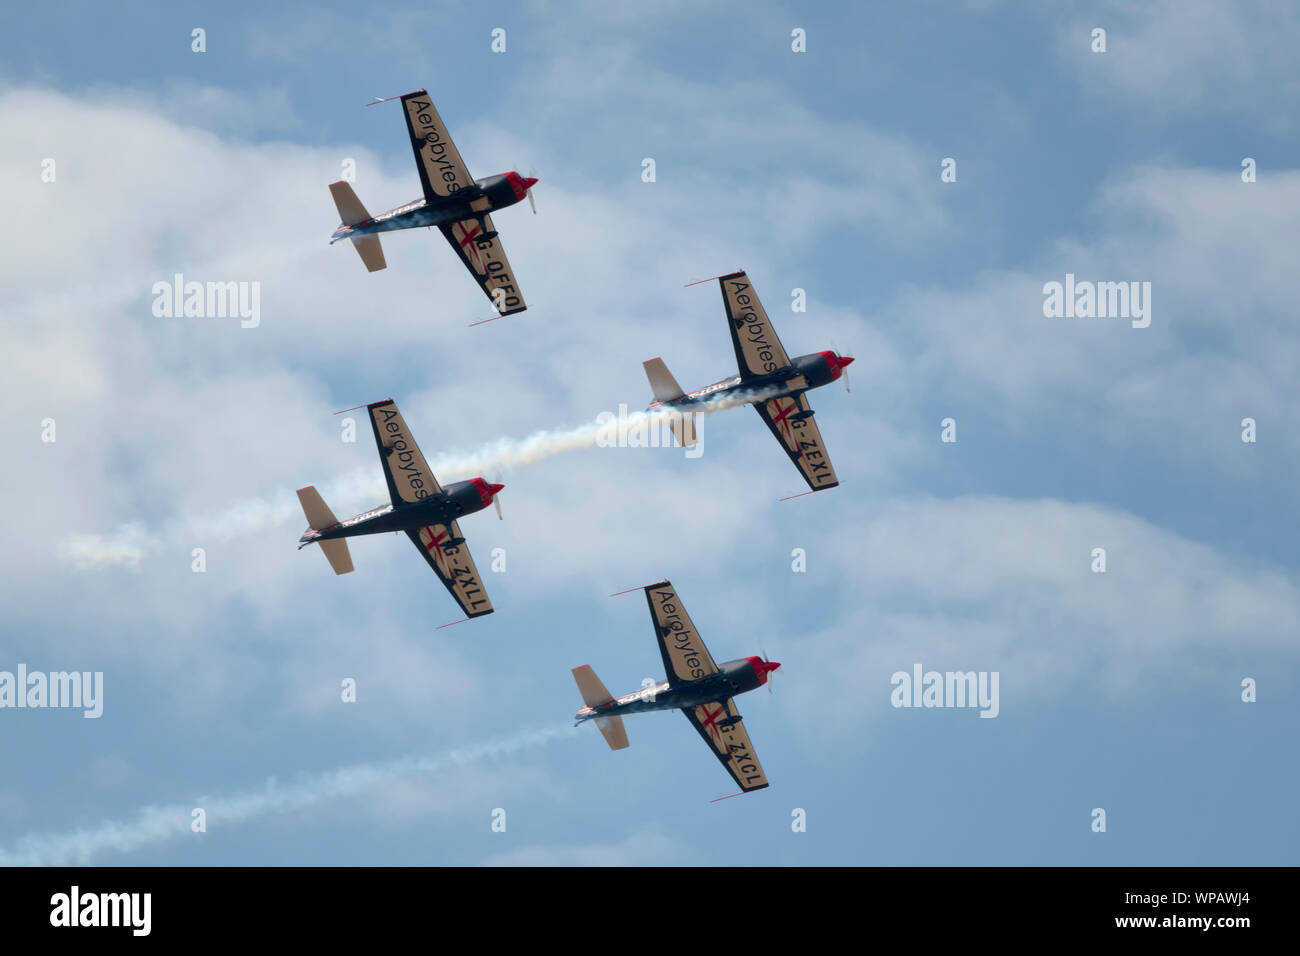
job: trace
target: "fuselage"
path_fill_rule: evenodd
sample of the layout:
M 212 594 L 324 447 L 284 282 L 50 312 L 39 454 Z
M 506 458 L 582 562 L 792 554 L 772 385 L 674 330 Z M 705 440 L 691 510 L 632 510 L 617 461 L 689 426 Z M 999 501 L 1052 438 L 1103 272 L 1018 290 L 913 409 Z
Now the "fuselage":
M 480 477 L 447 485 L 439 492 L 415 503 L 396 506 L 390 503 L 341 521 L 320 530 L 309 530 L 300 537 L 300 547 L 321 540 L 417 529 L 436 524 L 446 525 L 452 520 L 482 510 L 492 504 L 494 496 L 503 487 L 498 484 L 490 484 Z
M 783 369 L 746 379 L 736 376 L 722 380 L 667 402 L 653 402 L 647 408 L 666 407 L 688 408 L 744 393 L 754 393 L 751 403 L 823 386 L 840 378 L 844 368 L 854 359 L 838 356 L 834 351 L 824 351 L 796 357 Z
M 527 193 L 529 181 L 512 172 L 476 180 L 473 186 L 462 190 L 450 197 L 432 202 L 422 197 L 353 225 L 340 225 L 332 235 L 330 242 L 388 231 L 421 227 L 444 226 L 475 218 L 522 201 Z
M 577 723 L 602 717 L 694 707 L 735 696 L 757 688 L 767 682 L 769 672 L 780 666 L 768 663 L 757 657 L 748 657 L 721 663 L 717 672 L 694 681 L 678 683 L 675 687 L 666 682 L 655 684 L 596 707 L 584 707 L 575 714 Z

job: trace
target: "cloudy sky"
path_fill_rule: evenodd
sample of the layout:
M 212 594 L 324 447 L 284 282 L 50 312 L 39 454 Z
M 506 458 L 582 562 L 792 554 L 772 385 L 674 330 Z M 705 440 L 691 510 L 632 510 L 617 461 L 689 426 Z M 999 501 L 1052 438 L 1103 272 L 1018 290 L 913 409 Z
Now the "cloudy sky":
M 1300 613 L 1300 379 L 1293 276 L 1300 203 L 1293 54 L 1300 18 L 1291 4 L 978 2 L 894 5 L 537 3 L 301 6 L 229 14 L 210 5 L 23 5 L 0 13 L 0 191 L 10 227 L 0 268 L 1 493 L 0 670 L 103 672 L 103 712 L 0 708 L 0 862 L 153 864 L 1294 864 Z M 782 503 L 805 486 L 755 414 L 741 408 L 706 419 L 700 458 L 673 448 L 588 448 L 512 465 L 500 444 L 649 401 L 641 360 L 660 355 L 687 389 L 734 373 L 717 284 L 685 284 L 745 267 L 791 355 L 834 347 L 856 356 L 850 394 L 836 384 L 810 396 L 842 486 Z M 347 443 L 334 410 L 393 396 L 443 483 L 481 474 L 505 482 L 503 523 L 488 510 L 461 524 L 498 612 L 451 628 L 457 607 L 404 539 L 380 536 L 352 543 L 356 573 L 336 578 L 316 549 L 295 550 L 304 521 L 291 492 L 314 483 L 341 516 L 383 503 L 385 489 L 369 435 Z M 352 250 L 326 242 L 338 219 L 326 187 L 352 163 L 357 194 L 376 213 L 420 192 L 398 106 L 364 103 L 427 86 L 474 176 L 536 167 L 538 216 L 519 205 L 494 217 L 530 309 L 487 326 L 488 303 L 436 232 L 385 237 L 388 270 L 368 275 Z M 716 660 L 766 652 L 784 664 L 775 689 L 737 699 L 771 788 L 718 803 L 736 788 L 680 715 L 630 718 L 630 750 L 610 753 L 593 728 L 568 726 L 580 700 L 568 669 L 587 662 L 617 694 L 663 674 L 643 598 L 607 594 L 670 577 Z M 155 316 L 153 284 L 186 280 L 258 283 L 259 321 Z M 894 673 L 997 672 L 999 710 L 892 707 Z M 1149 282 L 1150 319 L 1045 317 L 1045 283 Z

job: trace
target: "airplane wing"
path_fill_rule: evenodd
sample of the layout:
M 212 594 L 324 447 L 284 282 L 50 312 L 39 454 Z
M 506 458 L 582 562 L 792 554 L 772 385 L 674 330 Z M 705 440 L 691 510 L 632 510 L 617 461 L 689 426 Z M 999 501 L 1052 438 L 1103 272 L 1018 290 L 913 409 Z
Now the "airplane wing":
M 790 361 L 761 303 L 749 282 L 746 273 L 742 271 L 719 278 L 730 330 L 742 379 L 763 375 L 790 366 Z
M 431 202 L 449 197 L 473 184 L 473 180 L 446 128 L 425 90 L 420 90 L 401 97 L 409 135 L 416 158 L 420 181 L 425 198 Z
M 478 220 L 473 218 L 439 227 L 447 240 L 488 297 L 500 315 L 507 315 L 524 311 L 526 306 L 498 235 L 489 240 L 476 239 L 482 232 Z M 495 232 L 490 215 L 485 215 L 484 220 L 488 233 Z
M 441 490 L 394 402 L 391 399 L 367 405 L 391 500 L 394 505 L 417 502 Z
M 672 685 L 697 679 L 715 673 L 718 669 L 709 652 L 700 638 L 670 582 L 664 581 L 647 587 L 645 591 L 663 660 L 668 682 Z
M 493 613 L 493 608 L 468 549 L 465 544 L 457 522 L 453 520 L 448 525 L 434 524 L 406 532 L 463 610 L 467 617 L 471 618 Z
M 769 785 L 733 700 L 729 698 L 681 710 L 744 792 L 765 788 Z
M 838 482 L 805 394 L 801 392 L 796 395 L 781 396 L 753 406 L 803 475 L 813 491 L 836 487 Z

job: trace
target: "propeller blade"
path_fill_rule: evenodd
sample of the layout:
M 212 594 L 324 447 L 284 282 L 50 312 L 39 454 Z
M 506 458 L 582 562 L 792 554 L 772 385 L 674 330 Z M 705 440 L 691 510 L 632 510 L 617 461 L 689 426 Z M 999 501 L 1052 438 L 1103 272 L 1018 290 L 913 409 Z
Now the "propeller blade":
M 533 195 L 533 189 L 529 188 L 526 192 L 526 197 L 530 204 L 530 206 L 534 215 L 537 213 L 537 209 Z
M 853 356 L 838 349 L 837 344 L 833 342 L 832 349 L 837 356 L 850 362 L 853 362 Z M 841 367 L 841 376 L 844 381 L 846 392 L 851 393 L 847 364 Z
M 767 678 L 766 683 L 770 695 L 774 692 L 773 685 L 774 683 L 773 678 L 780 669 L 780 664 L 777 668 L 767 672 Z M 763 662 L 766 664 L 770 663 L 770 658 L 765 648 L 760 646 Z

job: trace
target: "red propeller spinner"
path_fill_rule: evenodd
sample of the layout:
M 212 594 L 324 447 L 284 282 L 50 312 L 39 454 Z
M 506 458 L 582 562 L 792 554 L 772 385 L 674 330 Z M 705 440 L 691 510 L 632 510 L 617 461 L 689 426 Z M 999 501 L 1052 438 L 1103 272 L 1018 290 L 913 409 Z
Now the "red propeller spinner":
M 525 199 L 529 191 L 539 180 L 535 177 L 522 177 L 516 172 L 512 171 L 505 174 L 513 187 L 517 200 L 521 201 Z
M 839 378 L 845 368 L 854 362 L 854 358 L 850 356 L 842 356 L 834 351 L 828 350 L 820 353 L 825 359 L 832 373 L 832 379 L 835 380 Z
M 747 658 L 754 670 L 759 680 L 760 685 L 767 683 L 769 673 L 775 671 L 782 666 L 780 662 L 771 662 L 756 656 L 752 656 Z
M 484 507 L 493 503 L 495 497 L 505 486 L 499 483 L 489 483 L 482 477 L 472 478 L 472 482 L 479 493 Z

